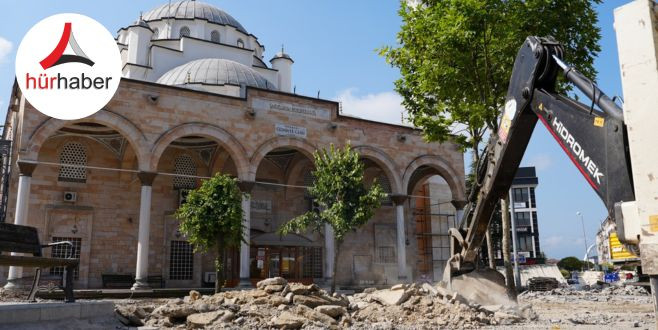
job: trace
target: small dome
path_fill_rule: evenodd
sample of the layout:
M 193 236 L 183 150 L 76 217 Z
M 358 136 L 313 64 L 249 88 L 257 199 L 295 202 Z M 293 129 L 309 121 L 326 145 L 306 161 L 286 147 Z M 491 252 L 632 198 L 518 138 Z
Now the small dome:
M 244 34 L 248 34 L 245 28 L 234 18 L 222 10 L 214 6 L 199 1 L 191 0 L 185 0 L 164 4 L 143 14 L 143 18 L 146 22 L 168 18 L 183 19 L 204 19 L 209 22 L 219 24 L 231 26 Z
M 280 59 L 287 59 L 293 62 L 294 64 L 294 62 L 290 56 L 284 51 L 283 47 L 282 45 L 281 51 L 275 54 L 274 57 L 269 61 L 272 62 L 273 60 Z
M 187 85 L 234 85 L 239 86 L 243 85 L 273 90 L 278 90 L 275 86 L 260 74 L 254 70 L 242 64 L 229 60 L 212 58 L 195 60 L 170 70 L 157 80 L 157 83 L 176 86 Z

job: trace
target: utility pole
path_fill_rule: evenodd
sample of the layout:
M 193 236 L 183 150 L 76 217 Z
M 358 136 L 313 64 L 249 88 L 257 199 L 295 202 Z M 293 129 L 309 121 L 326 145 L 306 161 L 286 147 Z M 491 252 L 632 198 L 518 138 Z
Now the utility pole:
M 588 246 L 587 241 L 585 228 L 583 214 L 579 211 L 575 213 L 580 217 L 583 231 L 584 244 L 585 248 L 586 264 L 587 270 L 589 270 L 589 265 Z

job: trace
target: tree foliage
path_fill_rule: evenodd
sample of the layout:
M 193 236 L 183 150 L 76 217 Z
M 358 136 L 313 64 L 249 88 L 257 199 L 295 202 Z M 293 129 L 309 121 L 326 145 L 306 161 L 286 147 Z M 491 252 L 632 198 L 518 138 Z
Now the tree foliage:
M 192 190 L 188 193 L 186 200 L 177 211 L 175 215 L 180 221 L 180 230 L 187 238 L 188 242 L 194 246 L 195 251 L 204 252 L 212 248 L 216 249 L 217 255 L 215 263 L 216 267 L 216 291 L 219 292 L 224 283 L 224 276 L 223 265 L 227 248 L 239 246 L 243 238 L 243 225 L 242 194 L 235 178 L 219 173 L 209 179 L 204 181 L 198 189 Z
M 575 257 L 571 256 L 572 257 L 566 257 L 562 259 L 558 262 L 558 266 L 560 269 L 564 269 L 571 272 L 572 271 L 579 271 L 583 268 L 584 262 L 579 259 Z
M 401 77 L 395 84 L 396 90 L 403 98 L 403 104 L 408 111 L 412 122 L 415 126 L 423 129 L 425 137 L 431 141 L 455 140 L 462 148 L 476 151 L 486 130 L 497 131 L 499 111 L 504 103 L 514 61 L 519 48 L 528 35 L 553 36 L 565 46 L 566 59 L 583 73 L 593 79 L 597 76 L 592 62 L 599 51 L 600 30 L 596 25 L 598 18 L 593 6 L 602 0 L 568 0 L 423 0 L 420 5 L 412 7 L 402 0 L 399 13 L 403 22 L 398 35 L 399 47 L 384 46 L 380 51 L 390 64 L 400 69 Z M 463 131 L 454 132 L 455 127 L 463 127 Z
M 357 229 L 366 223 L 373 216 L 376 209 L 380 207 L 381 201 L 386 195 L 380 185 L 375 181 L 368 189 L 363 181 L 364 165 L 356 151 L 352 150 L 349 144 L 342 149 L 336 148 L 332 144 L 329 149 L 319 150 L 314 153 L 315 171 L 313 172 L 314 180 L 313 185 L 307 189 L 319 208 L 305 213 L 291 220 L 279 228 L 280 233 L 300 232 L 309 229 L 322 233 L 325 225 L 329 225 L 333 229 L 335 244 L 334 270 L 332 288 L 332 292 L 335 291 L 335 282 L 336 260 L 340 250 L 340 246 L 344 239 L 346 234 Z

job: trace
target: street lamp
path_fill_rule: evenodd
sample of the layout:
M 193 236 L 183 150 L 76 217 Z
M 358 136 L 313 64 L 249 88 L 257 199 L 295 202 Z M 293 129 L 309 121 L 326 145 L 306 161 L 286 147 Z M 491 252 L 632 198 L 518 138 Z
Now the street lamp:
M 583 230 L 584 243 L 585 247 L 586 264 L 588 269 L 589 269 L 588 245 L 587 242 L 586 234 L 583 216 L 581 212 L 579 211 L 575 213 L 580 217 Z

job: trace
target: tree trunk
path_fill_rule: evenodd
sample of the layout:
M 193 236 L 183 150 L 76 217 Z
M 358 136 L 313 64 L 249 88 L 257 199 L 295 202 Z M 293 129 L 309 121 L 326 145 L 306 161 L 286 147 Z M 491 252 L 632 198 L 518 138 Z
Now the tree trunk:
M 491 239 L 491 225 L 490 225 L 486 232 L 487 253 L 488 256 L 489 266 L 492 269 L 496 269 L 495 262 L 493 243 Z
M 506 285 L 507 283 L 508 294 L 512 299 L 516 300 L 517 296 L 514 279 L 514 275 L 511 260 L 511 229 L 511 225 L 509 213 L 509 197 L 506 195 L 501 201 L 502 225 L 502 248 L 505 271 Z
M 223 237 L 218 237 L 217 240 L 216 247 L 217 251 L 216 252 L 217 254 L 215 262 L 216 279 L 215 282 L 215 293 L 220 293 L 224 285 L 225 280 L 224 275 L 224 246 Z
M 333 294 L 335 292 L 336 288 L 336 271 L 338 255 L 340 250 L 340 244 L 343 243 L 336 240 L 334 240 L 334 246 L 335 246 L 333 262 L 332 275 L 331 293 Z

